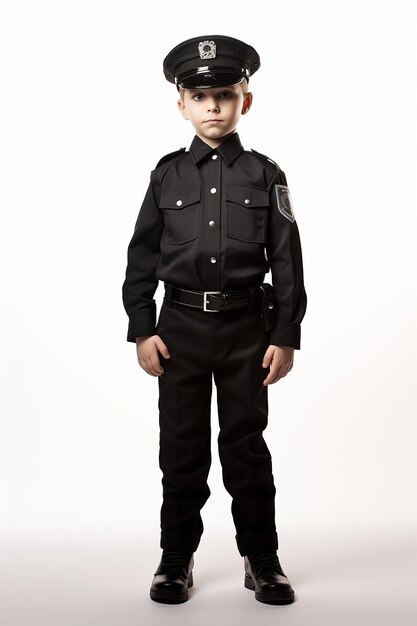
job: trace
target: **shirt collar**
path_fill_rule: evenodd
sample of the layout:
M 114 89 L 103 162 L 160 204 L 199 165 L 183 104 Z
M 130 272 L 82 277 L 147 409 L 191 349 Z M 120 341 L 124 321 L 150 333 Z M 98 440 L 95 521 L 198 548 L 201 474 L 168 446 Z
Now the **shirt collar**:
M 203 141 L 199 136 L 195 135 L 190 147 L 190 152 L 194 162 L 196 165 L 206 157 L 207 155 L 215 150 L 219 152 L 224 159 L 228 166 L 239 156 L 244 149 L 240 141 L 238 133 L 234 132 L 216 148 L 213 148 Z

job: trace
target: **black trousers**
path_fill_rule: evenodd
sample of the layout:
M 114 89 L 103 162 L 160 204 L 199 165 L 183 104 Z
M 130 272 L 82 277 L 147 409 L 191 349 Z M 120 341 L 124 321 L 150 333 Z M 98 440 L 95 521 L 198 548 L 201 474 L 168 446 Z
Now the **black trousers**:
M 224 485 L 232 498 L 231 510 L 236 530 L 235 538 L 240 555 L 278 550 L 278 540 L 275 523 L 275 492 L 271 455 L 262 434 L 268 422 L 268 387 L 262 384 L 270 369 L 262 367 L 263 356 L 269 344 L 268 335 L 262 327 L 258 313 L 249 309 L 237 309 L 232 311 L 208 312 L 175 303 L 165 296 L 157 323 L 157 332 L 169 349 L 171 357 L 167 359 L 160 355 L 160 362 L 166 372 L 158 377 L 159 393 L 158 401 L 160 433 L 159 464 L 162 471 L 163 502 L 161 509 L 161 548 L 193 553 L 197 548 L 204 528 L 200 512 L 211 492 L 207 482 L 211 461 L 211 434 L 210 413 L 213 376 L 217 389 L 219 427 L 218 448 Z

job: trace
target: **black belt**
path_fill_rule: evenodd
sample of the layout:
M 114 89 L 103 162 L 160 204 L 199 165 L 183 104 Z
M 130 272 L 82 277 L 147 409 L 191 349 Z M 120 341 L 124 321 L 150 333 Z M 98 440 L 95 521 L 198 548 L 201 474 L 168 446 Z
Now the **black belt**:
M 228 291 L 201 291 L 188 289 L 179 287 L 170 283 L 164 283 L 165 287 L 165 293 L 164 300 L 170 307 L 172 302 L 191 307 L 201 309 L 205 312 L 216 312 L 250 307 L 254 311 L 256 307 L 260 293 L 260 286 Z

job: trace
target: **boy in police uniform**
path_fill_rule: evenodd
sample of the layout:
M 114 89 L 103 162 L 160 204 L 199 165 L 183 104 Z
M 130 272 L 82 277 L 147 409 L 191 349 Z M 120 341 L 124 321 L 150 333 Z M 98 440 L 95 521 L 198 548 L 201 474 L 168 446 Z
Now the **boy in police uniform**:
M 256 600 L 272 604 L 287 604 L 294 601 L 294 591 L 281 566 L 277 555 L 278 541 L 275 523 L 275 492 L 271 455 L 262 434 L 268 419 L 267 385 L 277 382 L 292 369 L 294 350 L 300 348 L 300 327 L 307 305 L 300 238 L 285 174 L 275 161 L 254 150 L 244 150 L 236 129 L 239 118 L 250 110 L 253 95 L 248 90 L 249 79 L 260 67 L 260 57 L 253 47 L 232 37 L 213 35 L 192 38 L 177 45 L 163 60 L 164 77 L 179 90 L 178 110 L 196 131 L 188 151 L 184 147 L 161 158 L 150 175 L 150 181 L 128 249 L 128 261 L 123 289 L 123 303 L 129 318 L 128 341 L 136 343 L 138 363 L 149 375 L 158 377 L 160 440 L 159 463 L 162 471 L 163 499 L 161 510 L 161 540 L 162 556 L 150 589 L 150 597 L 157 602 L 178 603 L 186 601 L 193 582 L 194 555 L 204 529 L 200 511 L 211 493 L 207 481 L 211 460 L 210 409 L 213 377 L 216 385 L 220 432 L 218 442 L 224 485 L 232 497 L 231 511 L 236 529 L 236 544 L 244 562 L 244 587 L 255 591 Z M 158 320 L 154 296 L 159 280 L 164 281 L 165 293 Z M 268 284 L 262 281 L 270 268 L 273 277 L 268 300 Z

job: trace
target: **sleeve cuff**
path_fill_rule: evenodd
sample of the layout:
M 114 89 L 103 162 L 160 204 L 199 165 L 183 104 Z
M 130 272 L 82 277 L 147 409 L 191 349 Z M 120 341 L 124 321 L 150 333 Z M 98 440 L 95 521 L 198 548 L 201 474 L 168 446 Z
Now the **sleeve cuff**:
M 136 343 L 136 338 L 142 336 L 146 335 L 151 336 L 156 334 L 155 318 L 154 314 L 150 311 L 144 311 L 139 312 L 133 317 L 129 319 L 128 331 L 127 336 L 127 341 L 130 342 Z
M 277 327 L 271 330 L 269 340 L 270 344 L 278 346 L 288 346 L 298 350 L 300 349 L 301 329 L 301 324 L 286 324 L 286 325 Z

